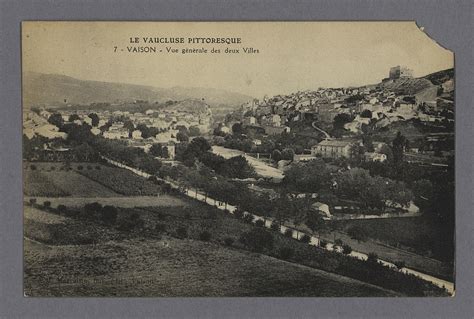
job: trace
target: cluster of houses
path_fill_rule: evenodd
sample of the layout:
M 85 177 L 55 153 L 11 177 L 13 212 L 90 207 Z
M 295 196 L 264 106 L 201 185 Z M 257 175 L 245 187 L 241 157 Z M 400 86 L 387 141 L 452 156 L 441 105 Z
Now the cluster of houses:
M 93 111 L 99 118 L 98 123 L 94 123 L 89 110 L 61 110 L 60 113 L 64 123 L 73 123 L 79 125 L 88 124 L 91 128 L 91 133 L 95 135 L 102 135 L 105 139 L 122 140 L 127 141 L 129 145 L 142 148 L 148 153 L 153 144 L 157 144 L 167 148 L 168 159 L 174 159 L 175 155 L 175 144 L 179 143 L 177 137 L 181 128 L 192 129 L 196 132 L 205 133 L 210 130 L 212 119 L 212 112 L 208 107 L 203 112 L 193 113 L 188 110 L 164 109 L 157 110 L 153 109 L 146 110 L 145 112 L 113 111 L 106 110 L 102 111 Z M 51 139 L 56 138 L 66 139 L 67 134 L 59 131 L 58 127 L 48 122 L 48 120 L 53 113 L 45 109 L 41 109 L 40 111 L 24 110 L 23 132 L 30 139 L 37 134 Z M 151 136 L 142 137 L 142 130 L 136 128 L 141 125 L 150 128 L 154 128 L 154 132 L 159 132 Z M 133 123 L 133 128 L 129 125 Z
M 394 122 L 415 119 L 426 122 L 434 122 L 446 120 L 440 113 L 440 104 L 453 103 L 449 101 L 440 101 L 438 94 L 439 87 L 435 85 L 429 85 L 422 81 L 426 85 L 422 87 L 420 91 L 413 94 L 407 94 L 398 89 L 396 84 L 406 81 L 413 81 L 412 70 L 402 66 L 397 66 L 390 69 L 388 78 L 384 79 L 381 85 L 373 85 L 355 88 L 320 88 L 315 91 L 310 90 L 297 92 L 287 95 L 278 95 L 271 98 L 265 97 L 261 100 L 255 99 L 244 104 L 241 110 L 242 117 L 241 122 L 249 126 L 259 126 L 263 128 L 266 134 L 278 134 L 284 131 L 289 131 L 288 125 L 291 121 L 316 120 L 322 122 L 331 123 L 338 114 L 347 113 L 353 118 L 352 122 L 346 124 L 344 128 L 354 133 L 360 133 L 363 125 L 367 125 L 372 121 L 376 122 L 377 127 L 385 127 Z M 454 89 L 452 83 L 446 83 L 442 85 L 444 91 Z M 365 110 L 370 111 L 369 115 L 361 116 Z
M 356 136 L 364 132 L 364 126 L 372 126 L 376 129 L 382 129 L 396 122 L 412 120 L 418 120 L 429 125 L 440 125 L 440 123 L 454 121 L 454 107 L 453 102 L 440 96 L 439 92 L 453 92 L 454 88 L 453 80 L 447 81 L 440 85 L 435 85 L 425 79 L 414 79 L 412 70 L 403 66 L 395 66 L 390 69 L 388 76 L 380 84 L 360 87 L 338 88 L 320 88 L 316 90 L 299 91 L 286 95 L 277 95 L 270 98 L 266 96 L 261 100 L 254 99 L 242 105 L 237 115 L 218 127 L 223 133 L 230 133 L 232 125 L 237 122 L 242 123 L 248 132 L 255 132 L 264 135 L 277 135 L 285 132 L 289 132 L 293 122 L 305 121 L 321 123 L 325 126 L 331 126 L 336 116 L 340 114 L 347 114 L 350 121 L 343 126 L 348 135 Z M 296 159 L 307 160 L 316 155 L 326 157 L 350 157 L 350 149 L 357 141 L 345 139 L 330 139 L 326 134 L 326 139 L 311 149 L 311 154 L 296 155 Z M 376 151 L 365 154 L 367 160 L 376 161 L 385 161 L 387 156 Z M 258 138 L 255 142 L 262 143 Z

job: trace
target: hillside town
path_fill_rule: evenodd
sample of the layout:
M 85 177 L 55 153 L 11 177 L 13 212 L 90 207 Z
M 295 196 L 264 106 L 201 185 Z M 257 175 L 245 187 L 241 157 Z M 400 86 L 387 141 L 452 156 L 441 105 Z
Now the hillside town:
M 335 158 L 340 157 L 351 158 L 350 150 L 353 145 L 363 145 L 361 137 L 365 135 L 371 135 L 378 139 L 377 146 L 364 154 L 366 158 L 375 161 L 383 161 L 387 158 L 382 152 L 382 143 L 388 141 L 377 137 L 377 132 L 388 130 L 393 126 L 411 123 L 428 128 L 432 128 L 432 134 L 421 135 L 409 141 L 408 149 L 416 153 L 421 151 L 432 152 L 437 149 L 436 142 L 445 140 L 451 136 L 454 123 L 454 84 L 452 78 L 436 86 L 426 78 L 414 79 L 411 70 L 402 66 L 397 66 L 390 69 L 387 77 L 378 84 L 354 88 L 320 88 L 314 91 L 309 90 L 285 95 L 278 95 L 270 98 L 265 97 L 261 100 L 255 99 L 243 105 L 223 122 L 218 125 L 216 132 L 221 135 L 230 134 L 234 124 L 239 123 L 244 127 L 249 137 L 254 137 L 251 141 L 255 148 L 273 136 L 292 132 L 302 127 L 301 123 L 312 123 L 314 129 L 320 132 L 323 140 L 318 145 L 306 145 L 304 149 L 296 150 L 296 160 L 301 158 L 307 160 L 312 158 L 302 154 Z

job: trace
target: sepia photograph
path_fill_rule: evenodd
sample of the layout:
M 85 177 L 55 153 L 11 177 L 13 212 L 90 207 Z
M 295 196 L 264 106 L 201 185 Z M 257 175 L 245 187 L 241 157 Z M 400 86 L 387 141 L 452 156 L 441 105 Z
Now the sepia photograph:
M 21 26 L 23 179 L 23 292 L 25 297 L 453 297 L 455 293 L 455 89 L 454 52 L 437 42 L 415 21 L 317 22 L 187 22 L 23 21 Z

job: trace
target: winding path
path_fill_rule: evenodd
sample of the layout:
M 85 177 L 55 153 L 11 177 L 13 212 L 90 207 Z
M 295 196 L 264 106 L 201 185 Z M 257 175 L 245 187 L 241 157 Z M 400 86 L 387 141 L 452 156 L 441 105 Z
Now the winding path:
M 327 132 L 316 126 L 316 122 L 314 120 L 311 124 L 313 128 L 317 130 L 325 135 L 326 139 L 330 139 L 331 137 Z

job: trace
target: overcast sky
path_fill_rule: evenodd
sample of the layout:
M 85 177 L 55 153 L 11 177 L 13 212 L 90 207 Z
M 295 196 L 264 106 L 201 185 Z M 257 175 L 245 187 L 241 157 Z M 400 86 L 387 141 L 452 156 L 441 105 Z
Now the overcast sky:
M 453 67 L 453 54 L 433 41 L 412 22 L 378 22 L 260 23 L 202 23 L 84 22 L 28 22 L 23 24 L 23 71 L 30 71 L 68 75 L 79 79 L 140 84 L 161 87 L 181 86 L 218 88 L 247 94 L 260 98 L 265 94 L 274 95 L 321 87 L 356 86 L 375 83 L 386 77 L 391 66 L 404 65 L 414 70 L 416 77 Z M 192 44 L 167 45 L 163 44 L 151 44 L 164 52 L 151 54 L 142 53 L 138 54 L 128 53 L 126 47 L 138 45 L 129 43 L 129 37 L 184 37 L 187 42 L 187 37 L 241 37 L 242 45 L 213 44 L 206 45 Z M 182 48 L 220 48 L 222 52 L 227 47 L 240 49 L 240 54 L 165 54 L 166 47 Z M 259 50 L 259 54 L 243 54 L 243 47 L 252 47 Z M 114 46 L 119 48 L 114 53 Z

